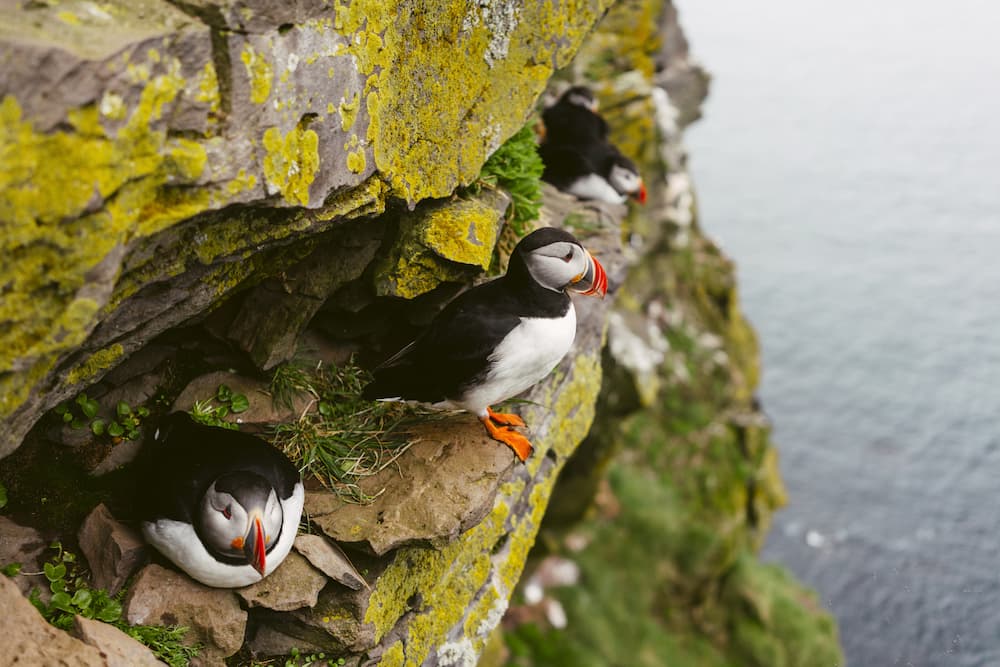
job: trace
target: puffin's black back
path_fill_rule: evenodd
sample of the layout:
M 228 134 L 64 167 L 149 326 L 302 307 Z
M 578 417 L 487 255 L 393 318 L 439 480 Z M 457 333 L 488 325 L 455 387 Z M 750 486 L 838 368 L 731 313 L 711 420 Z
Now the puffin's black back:
M 280 451 L 255 436 L 223 428 L 203 425 L 194 421 L 186 412 L 175 412 L 160 420 L 157 437 L 148 442 L 138 463 L 139 475 L 136 500 L 141 520 L 169 518 L 192 523 L 192 515 L 206 489 L 221 474 L 238 470 L 252 471 L 270 482 L 282 500 L 290 497 L 300 477 L 298 470 Z
M 543 111 L 542 118 L 545 129 L 545 143 L 575 145 L 579 144 L 605 141 L 608 133 L 608 125 L 602 117 L 589 109 L 569 101 L 569 96 L 575 92 L 594 98 L 590 91 L 581 87 L 574 87 L 565 92 L 556 103 Z
M 604 141 L 578 146 L 542 144 L 539 148 L 539 155 L 543 161 L 544 167 L 542 179 L 560 189 L 568 188 L 574 181 L 589 174 L 596 174 L 607 179 L 613 165 L 618 164 L 638 173 L 635 165 L 612 144 Z
M 507 274 L 490 282 L 471 288 L 454 299 L 435 317 L 426 331 L 412 343 L 375 370 L 373 382 L 365 387 L 362 395 L 368 400 L 397 397 L 431 403 L 457 397 L 469 386 L 483 379 L 490 367 L 489 357 L 504 338 L 519 324 L 522 317 L 558 317 L 565 314 L 571 303 L 567 294 L 542 287 L 531 277 L 524 259 L 524 253 L 557 241 L 579 242 L 567 232 L 553 228 L 543 228 L 530 234 L 520 241 L 511 256 Z

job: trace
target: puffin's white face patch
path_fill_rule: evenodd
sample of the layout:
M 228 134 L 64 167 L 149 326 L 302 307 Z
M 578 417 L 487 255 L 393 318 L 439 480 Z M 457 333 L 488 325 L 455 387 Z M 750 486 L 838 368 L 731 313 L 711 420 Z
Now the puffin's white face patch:
M 632 194 L 639 191 L 641 184 L 641 180 L 638 174 L 631 170 L 619 165 L 614 164 L 611 169 L 608 180 L 617 192 L 625 194 Z
M 528 269 L 535 281 L 547 289 L 560 292 L 572 281 L 587 272 L 591 261 L 584 249 L 576 243 L 566 242 L 556 242 L 536 249 L 528 254 L 525 259 Z

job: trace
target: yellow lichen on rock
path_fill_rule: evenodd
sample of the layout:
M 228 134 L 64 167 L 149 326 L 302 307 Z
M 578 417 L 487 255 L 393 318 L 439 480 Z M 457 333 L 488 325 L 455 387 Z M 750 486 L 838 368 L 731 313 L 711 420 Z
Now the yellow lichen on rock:
M 256 104 L 263 104 L 270 96 L 273 78 L 273 68 L 263 55 L 257 52 L 250 43 L 246 43 L 239 57 L 244 65 L 250 83 L 251 101 Z
M 309 128 L 305 122 L 300 122 L 293 129 L 283 136 L 278 128 L 272 126 L 265 131 L 261 141 L 266 152 L 263 162 L 264 171 L 269 187 L 282 194 L 286 202 L 294 204 L 307 205 L 309 201 L 309 187 L 312 183 L 319 168 L 318 134 Z

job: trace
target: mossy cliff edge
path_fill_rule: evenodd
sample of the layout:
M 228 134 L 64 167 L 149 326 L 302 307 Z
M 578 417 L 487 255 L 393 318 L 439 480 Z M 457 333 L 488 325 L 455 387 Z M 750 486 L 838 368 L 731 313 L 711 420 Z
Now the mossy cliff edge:
M 552 75 L 595 87 L 617 144 L 640 165 L 651 195 L 643 210 L 587 205 L 547 188 L 541 221 L 571 228 L 606 265 L 614 290 L 607 300 L 577 300 L 580 328 L 573 351 L 521 407 L 537 450 L 524 467 L 471 420 L 427 424 L 419 441 L 371 485 L 383 498 L 362 508 L 311 487 L 306 504 L 312 531 L 347 548 L 367 586 L 354 590 L 324 576 L 297 554 L 251 592 L 186 590 L 204 606 L 168 608 L 159 619 L 187 624 L 204 647 L 200 664 L 245 664 L 257 658 L 320 650 L 351 665 L 695 665 L 842 665 L 832 622 L 808 591 L 753 556 L 783 495 L 766 421 L 753 399 L 759 360 L 754 334 L 740 314 L 732 265 L 701 232 L 680 136 L 697 115 L 707 77 L 692 63 L 670 2 L 608 2 L 359 2 L 235 0 L 85 3 L 71 0 L 0 9 L 0 333 L 0 457 L 11 454 L 50 408 L 84 390 L 152 404 L 175 389 L 130 389 L 158 372 L 176 385 L 170 355 L 192 355 L 190 336 L 211 336 L 215 368 L 230 368 L 235 354 L 247 372 L 260 373 L 298 355 L 322 333 L 319 356 L 377 358 L 399 348 L 458 288 L 480 278 L 510 244 L 508 193 L 488 187 L 469 188 L 489 155 L 528 121 Z M 542 600 L 515 592 L 525 567 L 534 580 L 548 563 L 570 561 L 581 575 L 576 586 L 546 588 Z M 154 563 L 135 576 L 125 610 L 131 622 L 142 595 L 194 584 Z M 32 448 L 60 447 L 47 417 L 30 434 Z M 235 612 L 224 633 L 207 624 L 222 607 Z M 9 484 L 13 508 L 33 490 Z M 566 628 L 545 610 L 561 608 Z

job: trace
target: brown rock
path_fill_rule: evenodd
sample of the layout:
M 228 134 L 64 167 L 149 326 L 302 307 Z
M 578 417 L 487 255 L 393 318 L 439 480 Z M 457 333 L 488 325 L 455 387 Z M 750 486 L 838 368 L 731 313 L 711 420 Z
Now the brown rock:
M 361 490 L 373 496 L 384 490 L 373 503 L 366 505 L 347 504 L 331 492 L 306 493 L 305 510 L 313 523 L 332 539 L 341 543 L 359 543 L 378 555 L 407 544 L 428 544 L 439 546 L 453 540 L 460 534 L 483 519 L 493 505 L 501 479 L 514 464 L 514 456 L 506 446 L 489 438 L 480 423 L 472 415 L 460 415 L 456 417 L 424 423 L 412 429 L 411 435 L 416 441 L 399 459 L 398 464 L 360 482 Z
M 305 607 L 311 607 L 316 604 L 319 593 L 327 582 L 326 577 L 309 563 L 304 557 L 294 552 L 290 552 L 287 557 L 273 573 L 255 584 L 235 590 L 251 607 L 263 607 L 277 611 L 288 611 Z
M 238 651 L 243 642 L 248 613 L 241 609 L 236 595 L 230 590 L 210 588 L 194 582 L 187 576 L 151 563 L 140 572 L 130 590 L 124 606 L 125 619 L 131 624 L 179 625 L 191 628 L 186 637 L 187 642 L 204 644 L 198 660 L 202 664 L 221 664 L 223 659 Z
M 147 550 L 141 537 L 137 532 L 114 519 L 107 507 L 102 503 L 95 508 L 83 522 L 78 536 L 80 548 L 90 567 L 95 587 L 105 589 L 113 595 L 121 589 L 127 580 L 140 566 L 147 557 Z
M 354 590 L 368 588 L 368 584 L 341 549 L 322 535 L 299 534 L 296 538 L 294 545 L 295 549 L 305 557 L 314 566 L 323 572 L 328 577 Z
M 22 665 L 26 667 L 34 667 L 39 665 L 75 667 L 104 667 L 106 663 L 99 650 L 48 624 L 28 600 L 22 596 L 17 586 L 8 577 L 0 576 L 0 608 L 4 609 L 0 617 L 0 631 L 3 637 L 3 658 L 8 665 Z
M 161 666 L 165 664 L 157 658 L 149 648 L 135 640 L 119 629 L 109 624 L 94 620 L 75 616 L 73 634 L 85 643 L 98 649 L 105 659 L 107 667 L 150 667 Z
M 273 424 L 294 421 L 308 408 L 313 399 L 307 392 L 296 396 L 291 407 L 273 404 L 266 382 L 224 371 L 216 371 L 198 377 L 191 381 L 174 402 L 173 409 L 189 411 L 197 401 L 212 399 L 212 405 L 222 405 L 214 397 L 220 385 L 225 384 L 234 392 L 245 395 L 249 402 L 249 408 L 241 413 L 231 413 L 226 417 L 227 421 L 240 424 L 245 431 L 263 431 Z
M 4 516 L 0 516 L 0 566 L 16 563 L 22 564 L 22 572 L 40 572 L 48 543 L 37 530 L 17 524 Z M 7 581 L 13 581 L 23 594 L 27 594 L 33 587 L 47 587 L 47 582 L 43 575 L 21 575 Z

